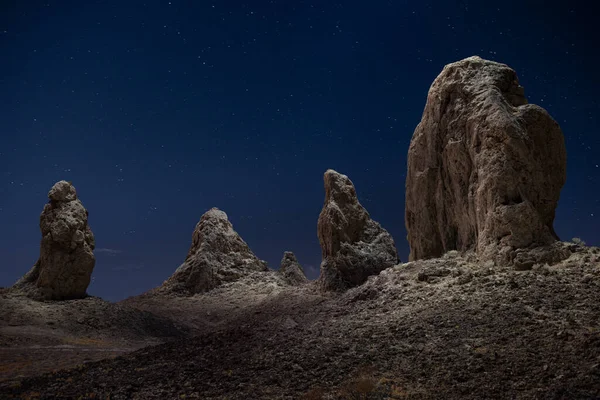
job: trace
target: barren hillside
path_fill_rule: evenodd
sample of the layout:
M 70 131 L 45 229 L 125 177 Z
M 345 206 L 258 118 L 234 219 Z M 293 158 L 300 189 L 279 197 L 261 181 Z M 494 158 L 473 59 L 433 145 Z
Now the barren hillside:
M 203 325 L 203 333 L 196 337 L 146 348 L 119 357 L 1 386 L 1 393 L 8 398 L 39 393 L 41 398 L 105 398 L 110 394 L 110 399 L 151 398 L 247 399 L 251 398 L 312 399 L 457 398 L 502 398 L 600 399 L 600 249 L 559 242 L 553 246 L 555 250 L 568 251 L 571 256 L 555 265 L 535 264 L 531 270 L 521 271 L 478 261 L 474 254 L 462 257 L 453 251 L 439 259 L 411 262 L 387 269 L 361 286 L 340 294 L 322 294 L 311 284 L 299 288 L 285 287 L 249 278 L 214 291 L 188 298 L 185 322 L 204 320 L 228 307 L 241 312 L 223 313 L 219 323 Z M 226 294 L 231 299 L 251 299 L 246 304 L 222 304 Z M 151 302 L 146 298 L 139 302 L 149 308 Z M 165 297 L 161 304 L 170 304 Z M 261 291 L 270 295 L 257 296 Z

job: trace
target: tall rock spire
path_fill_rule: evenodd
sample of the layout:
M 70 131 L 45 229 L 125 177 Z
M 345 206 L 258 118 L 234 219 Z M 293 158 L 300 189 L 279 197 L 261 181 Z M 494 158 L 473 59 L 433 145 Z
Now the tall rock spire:
M 437 257 L 450 250 L 474 250 L 486 258 L 518 248 L 549 244 L 558 239 L 553 227 L 555 212 L 561 189 L 566 179 L 566 151 L 563 135 L 558 124 L 539 106 L 528 104 L 514 70 L 503 64 L 475 57 L 471 57 L 446 66 L 431 86 L 421 121 L 415 130 L 409 147 L 405 216 L 411 260 Z
M 53 186 L 48 194 L 50 201 L 45 205 L 40 217 L 40 227 L 42 234 L 39 259 L 30 271 L 13 286 L 14 290 L 21 291 L 33 298 L 44 300 L 56 300 L 80 298 L 85 297 L 95 263 L 95 258 L 93 252 L 95 245 L 94 236 L 88 224 L 88 213 L 77 196 L 75 188 L 70 182 L 60 181 Z

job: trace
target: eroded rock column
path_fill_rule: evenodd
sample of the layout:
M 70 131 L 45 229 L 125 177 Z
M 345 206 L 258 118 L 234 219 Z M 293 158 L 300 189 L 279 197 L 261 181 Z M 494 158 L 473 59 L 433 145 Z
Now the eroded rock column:
M 399 260 L 393 238 L 380 224 L 371 219 L 366 209 L 359 203 L 354 186 L 348 177 L 333 170 L 329 170 L 324 173 L 325 203 L 318 220 L 318 236 L 322 251 L 321 272 L 319 282 L 322 287 L 328 290 L 342 290 L 362 284 L 370 275 L 374 275 L 387 268 L 397 264 Z
M 438 257 L 450 250 L 476 250 L 483 258 L 492 258 L 499 254 L 509 254 L 513 249 L 546 245 L 558 239 L 553 227 L 555 212 L 561 189 L 566 179 L 566 152 L 563 135 L 559 126 L 543 108 L 528 103 L 514 71 L 506 65 L 476 57 L 471 57 L 446 66 L 431 86 L 421 121 L 415 130 L 409 147 L 405 216 L 410 248 L 410 260 Z
M 160 288 L 174 292 L 189 295 L 208 291 L 226 282 L 234 281 L 254 271 L 268 271 L 267 263 L 257 258 L 246 243 L 234 229 L 228 218 L 226 213 L 216 208 L 212 208 L 203 215 L 196 226 L 192 236 L 192 244 L 184 262 Z
M 14 290 L 22 291 L 31 297 L 43 300 L 56 300 L 80 298 L 85 297 L 95 263 L 95 258 L 93 252 L 95 245 L 94 236 L 88 224 L 88 213 L 77 196 L 75 188 L 70 182 L 60 181 L 53 186 L 48 194 L 50 201 L 45 205 L 40 218 L 40 227 L 42 234 L 39 259 L 30 271 L 13 286 Z

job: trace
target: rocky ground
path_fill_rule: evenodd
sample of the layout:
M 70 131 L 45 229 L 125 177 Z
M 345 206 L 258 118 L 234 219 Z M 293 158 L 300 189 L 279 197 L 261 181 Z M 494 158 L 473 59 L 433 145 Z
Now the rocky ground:
M 555 265 L 535 264 L 525 271 L 477 261 L 473 255 L 461 256 L 452 252 L 439 259 L 407 263 L 387 269 L 364 284 L 341 294 L 323 294 L 312 284 L 295 287 L 282 285 L 274 274 L 254 275 L 204 294 L 186 298 L 152 294 L 126 300 L 120 307 L 136 307 L 175 318 L 199 334 L 74 368 L 23 379 L 0 382 L 0 398 L 53 398 L 167 399 L 186 398 L 209 399 L 465 399 L 505 398 L 574 399 L 600 399 L 600 250 L 567 243 L 557 244 L 571 256 Z
M 285 276 L 274 271 L 249 273 L 246 277 L 237 281 L 226 283 L 205 294 L 200 294 L 193 296 L 180 296 L 164 290 L 160 287 L 139 296 L 132 297 L 120 302 L 121 305 L 149 312 L 155 315 L 174 320 L 179 324 L 189 329 L 192 335 L 208 332 L 230 324 L 236 325 L 239 320 L 243 319 L 250 309 L 260 307 L 266 302 L 281 295 L 304 293 L 319 297 L 323 297 L 311 285 L 304 288 L 290 286 L 287 282 Z
M 144 347 L 181 337 L 189 333 L 189 329 L 168 319 L 146 312 L 91 297 L 76 300 L 40 302 L 12 293 L 5 289 L 0 289 L 0 381 L 12 380 L 74 366 L 86 362 L 112 357 Z

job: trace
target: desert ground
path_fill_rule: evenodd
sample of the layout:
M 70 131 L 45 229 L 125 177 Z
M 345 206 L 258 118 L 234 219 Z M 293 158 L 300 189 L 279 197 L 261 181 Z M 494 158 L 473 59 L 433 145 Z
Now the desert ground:
M 57 304 L 37 303 L 4 295 L 2 299 L 2 352 L 0 392 L 3 398 L 150 398 L 247 399 L 251 398 L 362 399 L 507 398 L 600 399 L 600 249 L 571 243 L 559 243 L 572 255 L 554 266 L 537 265 L 530 270 L 520 271 L 477 262 L 477 258 L 450 253 L 439 259 L 406 263 L 385 270 L 359 287 L 340 293 L 322 293 L 313 282 L 297 287 L 284 285 L 275 273 L 262 271 L 204 294 L 189 297 L 149 294 L 111 304 L 92 298 Z M 13 309 L 27 307 L 27 317 Z

